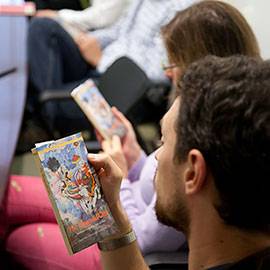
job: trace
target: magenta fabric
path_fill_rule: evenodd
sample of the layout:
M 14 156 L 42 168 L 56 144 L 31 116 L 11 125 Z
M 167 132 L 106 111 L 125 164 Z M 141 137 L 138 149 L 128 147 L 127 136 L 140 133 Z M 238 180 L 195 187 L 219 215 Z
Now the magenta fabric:
M 23 176 L 11 175 L 9 183 L 6 192 L 4 203 L 4 214 L 6 219 L 9 225 L 17 225 L 38 222 L 50 222 L 57 223 L 44 185 L 43 184 L 40 177 L 27 176 Z
M 75 270 L 101 270 L 100 254 L 96 244 L 72 256 L 68 255 L 67 249 L 65 246 L 63 238 L 57 224 L 47 223 L 36 223 L 22 226 L 13 231 L 8 237 L 6 243 L 6 249 L 14 261 L 19 263 L 22 266 L 30 270 Z

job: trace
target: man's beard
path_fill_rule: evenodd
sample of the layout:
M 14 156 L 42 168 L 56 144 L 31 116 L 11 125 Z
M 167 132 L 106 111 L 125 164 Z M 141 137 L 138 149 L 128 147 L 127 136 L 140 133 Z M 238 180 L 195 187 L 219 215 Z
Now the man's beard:
M 187 237 L 189 233 L 189 228 L 190 222 L 189 213 L 183 198 L 181 198 L 181 194 L 174 193 L 171 198 L 172 200 L 170 204 L 165 206 L 160 202 L 159 196 L 157 196 L 157 200 L 156 203 L 155 208 L 157 219 L 162 223 L 166 225 L 174 228 L 177 230 L 184 232 Z

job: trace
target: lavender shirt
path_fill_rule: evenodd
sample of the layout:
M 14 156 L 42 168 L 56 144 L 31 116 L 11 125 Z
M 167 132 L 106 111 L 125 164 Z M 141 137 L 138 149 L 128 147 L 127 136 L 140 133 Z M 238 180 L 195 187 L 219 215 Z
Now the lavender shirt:
M 162 224 L 157 220 L 154 207 L 155 207 L 156 197 L 153 181 L 157 165 L 155 158 L 155 153 L 153 153 L 147 157 L 143 152 L 139 160 L 131 169 L 128 175 L 128 179 L 124 179 L 122 182 L 120 194 L 122 204 L 125 209 L 137 236 L 138 243 L 144 255 L 145 254 L 160 251 L 176 251 L 185 241 L 184 233 L 179 232 L 174 229 Z

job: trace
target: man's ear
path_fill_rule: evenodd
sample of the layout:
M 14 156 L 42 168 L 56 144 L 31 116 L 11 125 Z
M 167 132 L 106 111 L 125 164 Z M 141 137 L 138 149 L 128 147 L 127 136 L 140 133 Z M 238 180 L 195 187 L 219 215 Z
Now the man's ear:
M 201 189 L 206 181 L 207 169 L 205 160 L 201 152 L 195 149 L 193 149 L 188 153 L 187 162 L 187 167 L 186 165 L 184 176 L 185 192 L 187 195 L 191 195 L 196 193 L 201 190 Z

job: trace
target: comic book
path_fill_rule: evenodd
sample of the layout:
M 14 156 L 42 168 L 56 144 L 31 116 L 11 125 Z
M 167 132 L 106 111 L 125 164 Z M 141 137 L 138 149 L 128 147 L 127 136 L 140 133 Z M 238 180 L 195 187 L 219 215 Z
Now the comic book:
M 70 254 L 73 254 L 117 232 L 117 226 L 112 216 L 109 208 L 104 198 L 98 177 L 93 167 L 87 160 L 87 151 L 80 132 L 59 140 L 36 144 L 36 146 L 32 151 L 38 161 L 43 180 L 45 185 L 56 216 L 57 221 L 60 226 L 66 245 Z
M 71 92 L 71 95 L 94 126 L 104 138 L 110 140 L 115 134 L 121 137 L 125 136 L 126 130 L 122 123 L 115 117 L 111 110 L 110 106 L 104 98 L 92 80 L 88 80 L 80 85 Z

